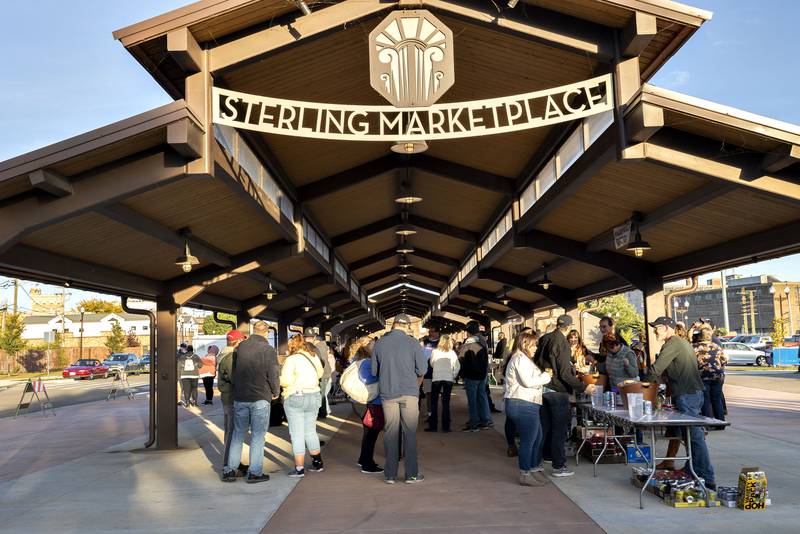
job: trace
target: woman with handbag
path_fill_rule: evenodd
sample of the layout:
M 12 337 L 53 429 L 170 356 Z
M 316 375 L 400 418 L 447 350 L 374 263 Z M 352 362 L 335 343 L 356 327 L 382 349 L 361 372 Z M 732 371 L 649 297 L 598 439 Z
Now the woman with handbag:
M 288 424 L 295 461 L 295 467 L 288 475 L 294 478 L 301 478 L 305 476 L 305 452 L 307 448 L 312 458 L 311 471 L 320 472 L 324 470 L 320 447 L 320 442 L 316 430 L 317 415 L 321 404 L 320 380 L 323 375 L 323 367 L 313 346 L 307 344 L 301 335 L 295 335 L 288 342 L 288 355 L 281 370 L 280 384 L 283 389 L 283 405 Z
M 505 413 L 513 422 L 520 436 L 520 443 L 518 452 L 519 476 L 519 484 L 525 486 L 542 486 L 549 482 L 540 464 L 542 460 L 540 445 L 542 432 L 539 413 L 543 399 L 543 386 L 551 381 L 551 375 L 540 370 L 533 361 L 536 344 L 535 334 L 528 332 L 519 334 L 516 343 L 518 349 L 510 358 L 505 375 Z
M 362 423 L 363 433 L 360 453 L 358 461 L 362 473 L 371 474 L 382 474 L 385 470 L 375 462 L 374 455 L 375 445 L 384 425 L 384 420 L 380 396 L 376 396 L 373 400 L 369 400 L 365 405 L 353 400 L 353 408 Z M 362 382 L 367 385 L 377 383 L 379 378 L 371 374 L 371 353 L 375 341 L 368 337 L 363 337 L 353 341 L 347 352 L 351 365 L 358 363 L 358 374 Z

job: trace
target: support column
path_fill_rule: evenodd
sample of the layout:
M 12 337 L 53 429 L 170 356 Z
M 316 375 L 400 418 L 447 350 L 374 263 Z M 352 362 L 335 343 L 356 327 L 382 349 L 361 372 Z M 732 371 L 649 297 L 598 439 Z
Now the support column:
M 288 333 L 289 323 L 279 320 L 278 323 L 278 333 L 277 331 L 278 345 L 277 350 L 279 354 L 286 351 L 286 348 L 288 343 L 289 335 Z
M 666 302 L 662 279 L 648 276 L 645 281 L 644 288 L 642 289 L 644 306 L 645 333 L 642 339 L 646 344 L 647 351 L 648 365 L 653 363 L 657 354 L 660 350 L 662 344 L 656 340 L 648 323 L 653 321 L 660 316 L 666 315 Z
M 249 336 L 251 333 L 250 328 L 250 324 L 251 318 L 248 312 L 244 311 L 239 311 L 236 315 L 237 329 L 241 331 L 245 334 Z
M 156 384 L 156 450 L 172 450 L 178 448 L 177 393 L 177 313 L 178 307 L 172 298 L 161 297 L 157 299 L 156 322 L 157 328 L 155 357 L 157 379 Z

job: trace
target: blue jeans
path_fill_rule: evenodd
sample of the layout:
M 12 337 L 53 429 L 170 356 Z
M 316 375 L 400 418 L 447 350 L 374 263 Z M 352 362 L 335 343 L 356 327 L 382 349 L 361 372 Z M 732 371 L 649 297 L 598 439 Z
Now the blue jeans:
M 704 394 L 704 402 L 702 410 L 702 414 L 707 417 L 711 417 L 723 421 L 725 420 L 723 401 L 723 391 L 724 379 L 722 380 L 703 380 L 706 387 Z
M 706 444 L 702 427 L 691 427 L 689 432 L 692 452 L 692 466 L 696 474 L 705 480 L 706 483 L 715 483 L 715 477 L 708 450 Z M 685 394 L 671 397 L 677 410 L 682 413 L 693 416 L 700 416 L 704 400 L 704 391 L 699 391 L 689 394 Z M 688 471 L 689 467 L 688 465 L 684 468 Z
M 541 451 L 542 435 L 539 413 L 541 405 L 518 399 L 505 399 L 506 416 L 512 420 L 520 436 L 520 441 L 518 458 L 519 470 L 527 471 L 540 465 L 542 461 Z
M 469 420 L 468 425 L 474 427 L 481 425 L 487 425 L 490 421 L 488 401 L 486 394 L 486 378 L 481 380 L 465 379 L 465 388 L 468 401 L 469 415 Z
M 317 453 L 320 449 L 320 444 L 316 429 L 316 423 L 321 402 L 321 396 L 319 392 L 297 395 L 292 395 L 286 398 L 283 402 L 291 439 L 293 455 L 300 455 L 305 454 L 306 446 L 309 452 Z
M 265 400 L 250 402 L 234 401 L 234 428 L 227 463 L 222 472 L 227 472 L 235 470 L 241 462 L 242 449 L 246 433 L 249 427 L 251 432 L 250 447 L 249 473 L 256 476 L 263 475 L 263 465 L 265 438 L 269 423 L 270 409 L 270 402 Z

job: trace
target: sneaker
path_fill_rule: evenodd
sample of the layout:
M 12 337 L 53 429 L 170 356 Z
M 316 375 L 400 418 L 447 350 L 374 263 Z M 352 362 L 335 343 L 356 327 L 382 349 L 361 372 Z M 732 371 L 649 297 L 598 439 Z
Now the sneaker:
M 425 429 L 424 427 L 424 432 L 437 432 L 437 429 L 433 428 L 426 427 Z
M 478 432 L 479 428 L 477 426 L 473 426 L 468 424 L 463 427 L 461 431 L 464 432 Z
M 509 445 L 507 449 L 507 456 L 510 457 L 517 457 L 518 455 L 518 449 L 516 445 Z
M 568 467 L 564 466 L 565 467 L 554 469 L 553 468 L 552 475 L 554 477 L 566 477 L 573 476 L 574 472 L 569 469 Z
M 248 474 L 246 481 L 249 484 L 257 483 L 262 482 L 269 481 L 270 478 L 269 475 L 265 474 L 258 475 Z
M 288 473 L 288 476 L 292 478 L 303 478 L 305 475 L 305 469 L 296 467 Z
M 521 471 L 519 477 L 519 484 L 522 486 L 540 487 L 545 484 L 536 478 L 528 471 Z
M 312 465 L 310 469 L 313 472 L 320 472 L 324 471 L 324 465 L 322 460 L 318 460 L 314 459 L 316 460 L 312 460 Z
M 425 477 L 421 474 L 417 474 L 406 478 L 405 481 L 406 484 L 415 484 L 424 481 Z
M 243 464 L 240 464 L 237 468 L 235 472 L 236 477 L 238 478 L 242 478 L 247 476 L 248 474 L 248 466 Z
M 394 484 L 396 483 L 396 479 L 394 478 L 385 478 L 384 482 L 387 484 Z
M 543 459 L 543 463 L 550 464 L 552 464 L 552 460 L 550 459 Z
M 489 421 L 488 423 L 482 424 L 481 424 L 478 426 L 479 430 L 487 430 L 493 428 L 494 425 L 493 421 Z
M 235 481 L 237 477 L 237 473 L 234 471 L 228 471 L 223 473 L 221 477 L 221 481 L 226 482 L 235 482 Z
M 549 477 L 542 471 L 538 471 L 530 470 L 529 473 L 532 478 L 539 482 L 543 485 L 549 484 L 550 482 Z
M 529 472 L 543 472 L 544 470 L 544 466 L 542 465 L 540 465 L 536 467 L 529 470 Z
M 380 474 L 384 472 L 384 470 L 381 466 L 377 465 L 369 467 L 371 466 L 362 467 L 360 472 L 367 474 Z

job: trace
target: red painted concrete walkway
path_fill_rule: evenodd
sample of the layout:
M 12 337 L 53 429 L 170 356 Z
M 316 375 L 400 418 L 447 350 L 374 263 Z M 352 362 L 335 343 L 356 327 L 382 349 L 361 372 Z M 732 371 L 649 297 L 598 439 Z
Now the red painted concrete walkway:
M 418 431 L 420 461 L 426 480 L 418 485 L 384 484 L 382 475 L 363 475 L 355 464 L 360 446 L 361 426 L 352 417 L 339 431 L 324 452 L 326 468 L 323 473 L 309 473 L 292 492 L 269 522 L 263 532 L 273 534 L 348 532 L 353 533 L 426 532 L 446 533 L 604 532 L 552 483 L 541 489 L 518 486 L 516 460 L 505 456 L 505 443 L 501 435 L 494 431 L 468 433 L 432 434 Z M 463 389 L 456 388 L 454 400 L 454 427 L 459 428 L 466 418 Z M 376 458 L 381 464 L 383 451 L 380 437 Z

